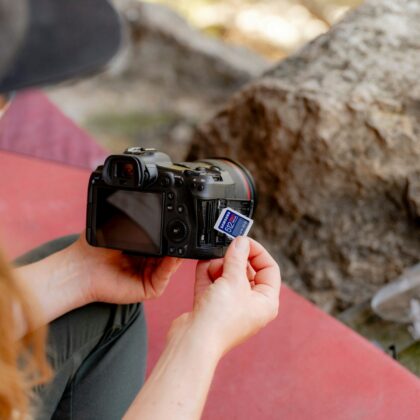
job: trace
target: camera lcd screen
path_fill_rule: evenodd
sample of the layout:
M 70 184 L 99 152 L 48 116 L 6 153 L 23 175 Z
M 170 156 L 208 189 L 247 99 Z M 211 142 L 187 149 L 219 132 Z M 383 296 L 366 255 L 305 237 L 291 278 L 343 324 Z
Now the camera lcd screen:
M 96 237 L 97 245 L 100 246 L 142 253 L 161 254 L 161 238 L 163 195 L 160 193 L 148 193 L 136 191 L 120 190 L 116 190 L 111 188 L 101 187 L 96 189 Z

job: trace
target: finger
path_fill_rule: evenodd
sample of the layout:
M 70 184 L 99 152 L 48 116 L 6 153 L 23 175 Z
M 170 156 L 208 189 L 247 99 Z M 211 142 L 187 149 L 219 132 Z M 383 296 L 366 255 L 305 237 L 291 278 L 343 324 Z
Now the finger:
M 146 257 L 147 264 L 149 264 L 151 266 L 156 267 L 160 265 L 162 263 L 163 259 L 163 258 L 148 257 L 147 259 Z
M 247 277 L 250 282 L 253 282 L 256 272 L 255 271 L 251 265 L 249 261 L 248 260 L 247 267 Z
M 266 267 L 277 264 L 276 262 L 266 249 L 259 243 L 253 239 L 249 239 L 250 245 L 249 260 L 251 265 L 256 272 Z
M 211 261 L 201 261 L 197 263 L 196 272 L 196 279 L 194 287 L 194 296 L 196 297 L 205 290 L 212 284 L 212 280 L 209 273 L 209 268 L 211 264 Z
M 177 270 L 182 263 L 182 259 L 178 258 L 170 257 L 164 257 L 156 267 L 155 265 L 153 274 L 154 280 L 158 282 L 163 281 L 167 281 Z
M 223 265 L 224 261 L 223 258 L 219 258 L 221 259 L 216 259 L 211 261 L 209 266 L 208 268 L 208 272 L 211 280 L 214 281 L 222 276 L 223 272 Z
M 281 276 L 279 266 L 264 247 L 254 240 L 251 240 L 250 257 L 250 264 L 256 273 L 254 277 L 255 286 L 253 290 L 272 295 L 278 295 L 280 291 L 281 281 Z
M 212 283 L 209 272 L 209 268 L 211 264 L 212 260 L 203 260 L 205 261 L 200 261 L 197 263 L 196 272 L 196 277 L 197 281 L 206 281 L 204 282 L 210 284 Z
M 153 258 L 149 258 L 144 269 L 143 279 L 144 287 L 149 290 L 150 296 L 156 297 L 161 295 L 166 288 L 172 276 L 183 261 L 181 259 L 170 257 L 165 257 L 159 260 Z
M 262 270 L 257 273 L 254 280 L 254 285 L 251 289 L 256 292 L 261 293 L 268 297 L 277 299 L 280 294 L 281 282 L 281 277 L 279 269 L 275 267 L 270 267 Z
M 278 295 L 280 291 L 281 283 L 281 276 L 279 267 L 276 262 L 272 265 L 270 265 L 258 271 L 255 276 L 254 280 L 257 290 L 261 291 L 269 288 L 273 290 L 276 295 Z
M 223 277 L 229 279 L 233 281 L 240 281 L 246 277 L 248 258 L 250 250 L 250 242 L 248 238 L 242 237 L 238 237 L 231 243 L 228 249 L 224 258 L 223 269 Z

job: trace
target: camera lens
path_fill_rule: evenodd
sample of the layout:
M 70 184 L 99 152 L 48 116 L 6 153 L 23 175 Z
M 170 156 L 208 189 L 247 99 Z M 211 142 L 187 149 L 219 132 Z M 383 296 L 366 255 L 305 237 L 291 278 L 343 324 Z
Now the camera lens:
M 170 223 L 169 224 L 167 228 L 167 235 L 170 241 L 176 242 L 180 242 L 182 241 L 187 237 L 188 229 L 185 223 L 179 220 L 175 220 Z

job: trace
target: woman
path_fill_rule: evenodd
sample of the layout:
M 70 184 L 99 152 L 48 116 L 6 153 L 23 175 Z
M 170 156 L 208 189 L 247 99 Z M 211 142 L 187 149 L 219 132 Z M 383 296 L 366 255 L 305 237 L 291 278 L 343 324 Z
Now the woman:
M 145 300 L 160 295 L 180 263 L 178 259 L 166 257 L 162 259 L 137 259 L 129 258 L 116 251 L 88 247 L 83 237 L 69 247 L 38 262 L 12 271 L 2 258 L 0 262 L 0 330 L 2 334 L 0 350 L 0 418 L 25 417 L 29 412 L 31 387 L 44 382 L 51 374 L 44 356 L 44 331 L 39 329 L 67 312 L 96 301 L 128 304 Z M 196 271 L 194 302 L 193 309 L 174 320 L 168 334 L 167 345 L 152 373 L 125 414 L 125 419 L 196 419 L 200 417 L 216 366 L 224 354 L 257 332 L 277 315 L 280 285 L 280 272 L 277 264 L 262 246 L 251 239 L 240 237 L 233 241 L 223 259 L 199 262 Z

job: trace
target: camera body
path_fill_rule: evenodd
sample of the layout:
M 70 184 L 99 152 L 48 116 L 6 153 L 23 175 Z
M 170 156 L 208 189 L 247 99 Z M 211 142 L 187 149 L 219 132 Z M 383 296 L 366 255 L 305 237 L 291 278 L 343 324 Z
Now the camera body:
M 203 259 L 219 258 L 224 255 L 230 240 L 223 234 L 216 231 L 214 226 L 221 211 L 226 207 L 230 207 L 249 217 L 253 216 L 256 204 L 255 184 L 251 175 L 242 165 L 227 159 L 206 159 L 194 162 L 173 163 L 168 155 L 153 149 L 135 147 L 127 149 L 124 154 L 108 156 L 103 166 L 99 166 L 92 174 L 89 182 L 86 235 L 88 243 L 94 246 L 116 249 L 139 255 L 161 257 L 166 255 L 184 258 Z

